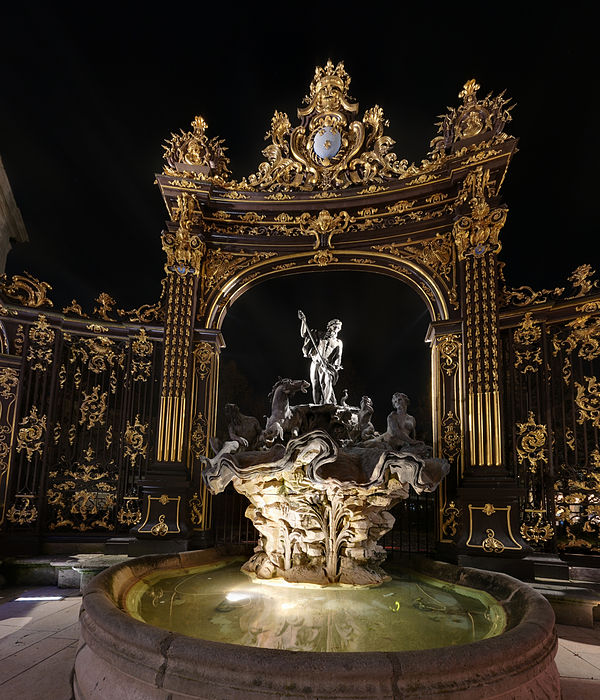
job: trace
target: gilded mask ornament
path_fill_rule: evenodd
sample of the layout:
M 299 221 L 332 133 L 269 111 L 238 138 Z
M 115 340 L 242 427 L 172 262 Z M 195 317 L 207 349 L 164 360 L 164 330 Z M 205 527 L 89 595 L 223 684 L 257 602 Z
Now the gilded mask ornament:
M 281 190 L 327 190 L 384 181 L 388 178 L 417 174 L 421 169 L 409 165 L 405 160 L 399 161 L 392 149 L 394 140 L 384 134 L 384 128 L 389 125 L 380 107 L 376 106 L 366 111 L 361 121 L 357 121 L 358 106 L 348 94 L 350 79 L 341 62 L 335 65 L 330 61 L 323 67 L 317 67 L 308 95 L 304 100 L 306 106 L 297 110 L 302 123 L 293 129 L 287 114 L 276 111 L 271 122 L 271 128 L 266 137 L 272 143 L 262 151 L 267 160 L 259 165 L 258 172 L 236 184 L 240 189 Z M 432 163 L 424 163 L 422 167 L 432 167 Z
M 467 204 L 471 213 L 461 216 L 455 223 L 453 231 L 460 261 L 469 256 L 480 257 L 488 252 L 499 253 L 502 247 L 499 238 L 500 231 L 504 225 L 508 211 L 506 207 L 491 207 L 489 201 L 491 195 L 488 169 L 484 169 L 480 166 L 466 176 L 461 191 L 457 200 L 457 204 Z
M 198 212 L 194 195 L 184 194 L 177 197 L 177 205 L 172 212 L 173 220 L 178 221 L 179 225 L 175 232 L 165 231 L 162 235 L 162 247 L 167 256 L 166 271 L 173 270 L 179 274 L 184 275 L 191 271 L 195 274 L 199 274 L 201 262 L 205 252 L 206 245 L 199 235 L 192 233 L 192 227 L 197 222 Z

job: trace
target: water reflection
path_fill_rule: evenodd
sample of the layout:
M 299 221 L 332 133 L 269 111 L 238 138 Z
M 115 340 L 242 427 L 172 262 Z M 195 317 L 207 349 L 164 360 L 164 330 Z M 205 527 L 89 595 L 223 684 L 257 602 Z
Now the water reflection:
M 239 569 L 239 563 L 218 570 L 197 572 L 191 571 L 185 575 L 166 572 L 158 579 L 140 584 L 129 600 L 135 600 L 133 614 L 151 624 L 194 637 L 255 647 L 301 651 L 396 651 L 464 644 L 500 633 L 504 629 L 505 617 L 501 606 L 485 593 L 407 574 L 373 589 L 298 587 L 252 583 Z

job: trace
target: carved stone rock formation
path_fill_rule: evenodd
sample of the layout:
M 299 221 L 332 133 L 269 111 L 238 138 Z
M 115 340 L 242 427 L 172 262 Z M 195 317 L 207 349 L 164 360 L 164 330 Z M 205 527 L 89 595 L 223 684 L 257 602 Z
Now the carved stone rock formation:
M 381 567 L 386 551 L 376 542 L 393 527 L 394 517 L 388 512 L 399 500 L 409 497 L 409 485 L 418 493 L 433 491 L 450 468 L 445 460 L 423 458 L 404 450 L 392 451 L 383 440 L 372 446 L 357 445 L 340 448 L 331 435 L 322 430 L 312 430 L 283 444 L 278 443 L 263 451 L 233 452 L 240 446 L 232 439 L 216 457 L 205 462 L 204 480 L 212 493 L 219 493 L 232 481 L 235 489 L 251 501 L 246 513 L 261 534 L 255 554 L 244 566 L 244 570 L 263 579 L 281 577 L 290 582 L 308 582 L 318 584 L 341 583 L 359 585 L 377 585 L 388 578 Z

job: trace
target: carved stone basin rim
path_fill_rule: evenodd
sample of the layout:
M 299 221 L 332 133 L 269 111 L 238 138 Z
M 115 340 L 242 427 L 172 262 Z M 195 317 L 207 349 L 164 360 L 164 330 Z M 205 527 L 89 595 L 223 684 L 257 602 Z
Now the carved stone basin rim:
M 527 585 L 505 575 L 422 560 L 414 568 L 442 580 L 487 591 L 504 605 L 509 628 L 501 635 L 462 646 L 403 652 L 300 652 L 265 649 L 195 639 L 147 625 L 127 615 L 122 608 L 130 587 L 143 577 L 159 570 L 182 569 L 220 561 L 214 549 L 177 554 L 147 556 L 111 567 L 93 579 L 84 592 L 81 613 L 81 639 L 72 680 L 75 700 L 107 699 L 114 700 L 142 697 L 152 700 L 203 698 L 214 700 L 300 698 L 407 698 L 438 697 L 478 700 L 482 697 L 507 698 L 534 697 L 560 698 L 559 676 L 554 661 L 557 643 L 552 609 L 545 599 Z

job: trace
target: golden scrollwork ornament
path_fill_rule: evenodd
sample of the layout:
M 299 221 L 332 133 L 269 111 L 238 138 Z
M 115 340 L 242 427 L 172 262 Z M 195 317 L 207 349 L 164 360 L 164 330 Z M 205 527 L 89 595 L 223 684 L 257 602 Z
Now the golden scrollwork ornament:
M 524 423 L 516 423 L 518 437 L 517 452 L 518 461 L 521 464 L 527 461 L 530 472 L 535 472 L 539 462 L 548 463 L 548 459 L 546 451 L 548 434 L 546 425 L 536 423 L 534 412 L 530 411 L 528 415 L 528 421 Z
M 16 449 L 19 453 L 25 450 L 27 461 L 31 462 L 35 454 L 42 456 L 46 429 L 46 415 L 38 416 L 38 410 L 35 405 L 30 408 L 29 415 L 25 416 L 19 423 L 17 434 L 17 444 Z
M 148 337 L 144 328 L 142 328 L 137 336 L 132 340 L 131 347 L 131 352 L 132 356 L 131 363 L 131 371 L 134 382 L 146 382 L 150 374 L 152 357 L 153 353 L 153 343 Z
M 443 455 L 452 463 L 455 461 L 461 450 L 461 427 L 460 420 L 452 410 L 449 410 L 442 421 L 442 437 Z
M 506 546 L 499 540 L 495 537 L 495 533 L 493 529 L 487 529 L 486 532 L 487 537 L 483 540 L 482 545 L 485 552 L 490 553 L 499 554 L 503 552 Z
M 22 275 L 14 275 L 10 281 L 4 273 L 0 278 L 0 292 L 7 298 L 24 306 L 32 308 L 37 308 L 45 306 L 52 307 L 53 303 L 46 295 L 52 288 L 48 283 L 42 282 L 25 271 Z
M 29 344 L 27 354 L 27 359 L 33 371 L 47 371 L 53 360 L 53 355 L 55 331 L 49 326 L 46 315 L 40 314 L 36 323 L 32 325 L 29 331 Z
M 577 423 L 582 424 L 586 421 L 590 421 L 595 428 L 600 428 L 600 384 L 598 384 L 598 380 L 595 376 L 589 377 L 585 376 L 584 379 L 588 386 L 583 385 L 578 382 L 574 383 L 576 391 L 575 402 L 578 409 Z
M 34 523 L 38 517 L 38 512 L 37 508 L 34 504 L 35 496 L 31 495 L 18 495 L 14 498 L 19 500 L 18 504 L 14 503 L 8 510 L 6 516 L 8 521 L 18 525 L 28 525 Z
M 147 452 L 146 434 L 148 429 L 148 423 L 144 424 L 140 422 L 138 413 L 132 425 L 128 420 L 124 435 L 125 455 L 130 461 L 132 469 L 138 457 L 145 459 Z
M 107 407 L 108 392 L 100 392 L 101 386 L 95 385 L 90 393 L 83 391 L 83 400 L 80 406 L 80 417 L 79 424 L 85 426 L 88 430 L 97 425 L 104 425 L 104 418 Z
M 456 505 L 454 501 L 451 501 L 444 509 L 442 514 L 443 516 L 441 528 L 444 536 L 447 537 L 452 538 L 456 535 L 459 521 L 460 510 Z
M 533 542 L 536 544 L 550 540 L 554 535 L 554 528 L 547 522 L 543 518 L 546 512 L 542 510 L 540 511 L 525 511 L 537 514 L 537 519 L 534 523 L 530 522 L 524 522 L 521 524 L 520 531 L 523 538 L 527 541 Z
M 201 341 L 194 346 L 193 353 L 195 364 L 195 370 L 201 380 L 205 379 L 210 371 L 215 353 L 211 344 L 206 341 Z

